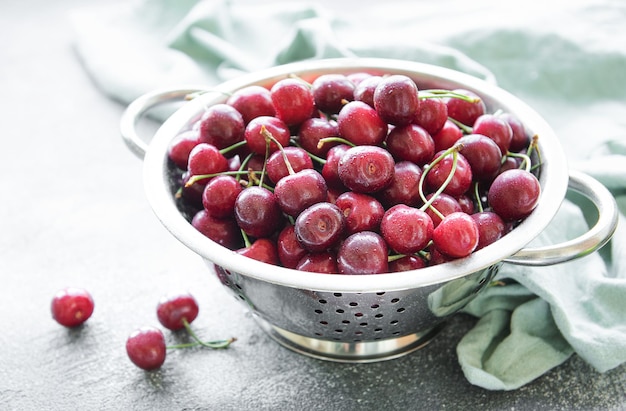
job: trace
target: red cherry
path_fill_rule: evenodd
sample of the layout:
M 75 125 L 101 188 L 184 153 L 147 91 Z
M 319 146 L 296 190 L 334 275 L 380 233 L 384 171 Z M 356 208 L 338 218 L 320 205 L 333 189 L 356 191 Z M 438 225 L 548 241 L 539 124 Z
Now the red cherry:
M 385 211 L 380 202 L 375 198 L 369 195 L 358 193 L 351 191 L 347 191 L 338 196 L 335 203 L 342 211 L 346 219 L 346 230 L 350 234 L 360 231 L 378 231 L 381 220 Z
M 315 79 L 311 85 L 311 90 L 313 94 L 316 107 L 323 112 L 329 114 L 337 114 L 343 106 L 345 101 L 352 101 L 355 85 L 345 75 L 339 74 L 324 74 Z
M 344 105 L 337 117 L 338 132 L 341 137 L 349 141 L 355 145 L 380 145 L 387 136 L 388 126 L 379 116 L 377 112 L 371 107 L 365 103 L 360 101 L 353 101 Z
M 302 123 L 307 119 L 311 117 L 315 107 L 313 95 L 308 85 L 300 80 L 292 78 L 281 79 L 270 88 L 272 102 L 276 111 L 276 117 L 280 119 L 289 126 L 296 126 Z
M 454 97 L 444 98 L 445 103 L 446 101 L 448 116 L 467 126 L 472 126 L 478 117 L 485 114 L 486 108 L 484 102 L 474 92 L 463 89 L 456 89 L 452 92 L 476 99 L 472 102 L 460 98 Z
M 276 245 L 272 240 L 265 238 L 261 238 L 253 242 L 250 246 L 237 250 L 238 254 L 263 262 L 274 265 L 279 265 L 279 260 Z
M 401 204 L 392 207 L 386 211 L 381 222 L 381 235 L 392 249 L 401 254 L 412 254 L 424 249 L 430 241 L 432 237 L 434 227 L 433 222 L 429 215 L 419 209 Z
M 419 105 L 418 89 L 415 83 L 410 77 L 403 75 L 390 75 L 383 78 L 377 86 L 374 95 L 374 106 L 381 119 L 386 122 L 398 126 L 407 125 L 414 121 Z
M 51 303 L 51 310 L 53 319 L 62 325 L 69 328 L 78 326 L 82 324 L 90 318 L 94 310 L 94 301 L 89 292 L 82 288 L 68 287 L 57 292 L 54 296 Z
M 199 122 L 199 137 L 202 142 L 211 144 L 220 149 L 228 147 L 242 140 L 244 135 L 245 124 L 242 115 L 233 106 L 225 104 L 216 104 L 207 108 Z
M 347 150 L 338 162 L 338 175 L 343 184 L 353 191 L 363 193 L 373 193 L 381 190 L 387 187 L 392 181 L 394 174 L 394 162 L 393 158 L 389 152 L 383 148 L 376 146 L 363 145 L 353 147 Z
M 469 256 L 477 247 L 479 239 L 479 231 L 476 223 L 472 217 L 462 212 L 458 212 L 447 215 L 433 231 L 433 243 L 437 250 L 449 257 L 458 258 Z
M 228 99 L 226 103 L 232 106 L 240 112 L 245 124 L 248 124 L 254 118 L 262 116 L 275 116 L 275 110 L 271 98 L 270 91 L 264 87 L 253 85 L 235 91 Z
M 400 272 L 414 270 L 424 268 L 426 264 L 424 260 L 415 256 L 409 255 L 389 262 L 389 272 Z
M 149 371 L 159 369 L 164 363 L 166 356 L 166 348 L 165 339 L 162 331 L 157 328 L 151 327 L 143 327 L 131 333 L 126 342 L 126 348 L 127 354 L 131 361 L 139 368 Z
M 495 178 L 490 187 L 488 193 L 488 201 L 494 212 L 498 214 L 501 218 L 507 221 L 519 220 L 528 216 L 534 209 L 538 203 L 541 191 L 541 187 L 537 178 L 531 173 L 522 169 L 511 169 L 501 173 Z
M 160 323 L 166 328 L 174 331 L 185 328 L 184 320 L 189 324 L 193 322 L 199 313 L 199 307 L 195 298 L 190 293 L 180 293 L 176 294 L 170 294 L 161 298 L 157 305 L 157 317 Z
M 297 264 L 296 269 L 302 271 L 312 272 L 326 274 L 334 274 L 338 273 L 336 256 L 330 251 L 326 251 L 322 252 L 305 254 Z
M 363 231 L 352 234 L 343 241 L 338 250 L 337 255 L 337 265 L 339 273 L 344 274 L 375 274 L 388 272 L 388 248 L 386 243 L 382 237 L 376 233 L 368 231 Z

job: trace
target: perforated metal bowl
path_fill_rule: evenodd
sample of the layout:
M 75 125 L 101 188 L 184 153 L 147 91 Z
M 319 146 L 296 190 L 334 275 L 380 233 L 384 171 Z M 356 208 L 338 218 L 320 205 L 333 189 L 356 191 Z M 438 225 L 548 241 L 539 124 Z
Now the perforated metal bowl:
M 185 104 L 164 122 L 148 145 L 138 135 L 136 126 L 146 111 L 164 102 L 180 101 L 189 94 L 203 89 L 196 87 L 154 91 L 139 98 L 128 107 L 121 121 L 122 136 L 132 151 L 144 159 L 144 181 L 147 197 L 158 218 L 175 237 L 205 260 L 227 289 L 252 311 L 260 326 L 281 344 L 301 353 L 323 359 L 347 362 L 367 362 L 393 358 L 411 352 L 429 341 L 446 319 L 460 310 L 489 284 L 502 264 L 551 265 L 581 257 L 600 248 L 611 238 L 617 223 L 617 210 L 614 199 L 602 185 L 587 175 L 569 171 L 559 140 L 552 129 L 534 110 L 514 96 L 494 85 L 462 73 L 439 67 L 412 62 L 383 59 L 332 59 L 295 63 L 245 75 L 217 86 Z M 237 254 L 208 239 L 191 226 L 187 215 L 179 207 L 175 197 L 178 180 L 167 157 L 168 146 L 173 137 L 191 125 L 208 106 L 225 101 L 227 94 L 249 85 L 269 86 L 291 74 L 310 80 L 324 73 L 348 73 L 367 72 L 374 74 L 404 74 L 414 79 L 420 89 L 442 88 L 471 90 L 483 99 L 489 112 L 501 109 L 517 116 L 533 134 L 537 134 L 542 158 L 541 172 L 538 176 L 543 193 L 535 211 L 510 233 L 495 243 L 465 258 L 418 270 L 374 275 L 333 275 L 303 272 L 266 264 Z M 557 212 L 569 187 L 587 197 L 598 207 L 599 219 L 589 232 L 566 243 L 542 248 L 526 248 L 528 243 L 543 231 Z

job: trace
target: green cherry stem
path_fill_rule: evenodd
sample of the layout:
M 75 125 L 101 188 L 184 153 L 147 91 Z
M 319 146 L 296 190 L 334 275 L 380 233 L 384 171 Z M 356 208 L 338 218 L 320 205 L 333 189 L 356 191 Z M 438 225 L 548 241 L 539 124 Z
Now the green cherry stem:
M 326 160 L 307 151 L 307 153 L 312 160 L 322 165 L 326 163 Z M 292 139 L 291 141 L 293 145 L 298 147 L 301 148 L 302 148 L 301 143 L 300 145 L 296 139 Z
M 338 137 L 328 137 L 320 139 L 317 145 L 318 148 L 321 148 L 325 143 L 332 142 L 336 142 L 348 145 L 354 148 L 355 144 L 343 138 L 336 136 Z
M 289 174 L 291 175 L 296 174 L 288 159 L 283 146 L 266 128 L 263 124 L 260 131 L 266 140 L 266 146 L 268 149 L 271 142 L 275 143 L 278 147 L 280 151 L 284 161 Z
M 455 119 L 451 117 L 448 117 L 449 122 L 450 121 L 459 127 L 465 134 L 469 134 L 473 133 L 473 128 L 462 123 Z
M 243 140 L 241 141 L 240 141 L 231 145 L 220 150 L 218 151 L 223 155 L 228 154 L 228 153 L 241 147 L 247 144 L 247 141 Z
M 419 194 L 424 204 L 419 210 L 424 211 L 429 208 L 440 218 L 443 219 L 444 217 L 432 204 L 435 200 L 446 188 L 452 179 L 456 170 L 458 161 L 458 152 L 463 146 L 459 144 L 455 144 L 440 155 L 430 164 L 426 167 L 424 169 L 419 181 Z M 432 168 L 434 166 L 450 154 L 452 154 L 453 158 L 451 169 L 447 177 L 438 189 L 438 190 L 434 192 L 430 200 L 427 200 L 423 190 L 425 178 L 428 173 Z
M 451 90 L 439 89 L 428 89 L 419 91 L 419 98 L 423 99 L 430 98 L 457 98 L 466 101 L 470 103 L 476 103 L 480 101 L 480 97 L 474 97 L 455 92 Z
M 259 174 L 259 171 L 248 171 L 240 170 L 238 171 L 226 171 L 217 173 L 209 174 L 195 175 L 189 178 L 189 180 L 185 183 L 185 187 L 189 187 L 196 183 L 197 181 L 222 175 L 231 175 L 235 176 L 248 175 L 252 172 L 252 173 Z
M 190 326 L 187 320 L 183 317 L 183 324 L 185 329 L 188 333 L 195 341 L 195 342 L 179 344 L 169 345 L 165 348 L 172 349 L 178 349 L 189 348 L 199 346 L 215 349 L 226 348 L 231 344 L 236 341 L 236 338 L 234 337 L 224 340 L 202 341 L 195 333 Z

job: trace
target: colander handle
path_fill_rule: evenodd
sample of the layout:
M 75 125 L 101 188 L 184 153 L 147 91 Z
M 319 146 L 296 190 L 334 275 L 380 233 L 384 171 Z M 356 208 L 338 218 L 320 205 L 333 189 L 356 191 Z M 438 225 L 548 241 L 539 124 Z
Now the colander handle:
M 141 138 L 137 130 L 137 125 L 146 112 L 162 104 L 186 100 L 189 95 L 199 92 L 206 91 L 199 88 L 178 88 L 176 89 L 169 89 L 157 90 L 145 94 L 139 97 L 129 104 L 122 115 L 120 123 L 120 130 L 122 138 L 131 152 L 141 159 L 143 159 L 148 148 L 148 143 Z
M 589 254 L 599 249 L 609 241 L 616 230 L 619 218 L 619 213 L 615 199 L 606 187 L 592 177 L 584 173 L 576 171 L 570 171 L 568 188 L 588 198 L 596 206 L 598 213 L 598 220 L 590 230 L 576 238 L 562 243 L 549 246 L 523 249 L 503 261 L 520 265 L 535 266 L 547 266 L 573 260 Z

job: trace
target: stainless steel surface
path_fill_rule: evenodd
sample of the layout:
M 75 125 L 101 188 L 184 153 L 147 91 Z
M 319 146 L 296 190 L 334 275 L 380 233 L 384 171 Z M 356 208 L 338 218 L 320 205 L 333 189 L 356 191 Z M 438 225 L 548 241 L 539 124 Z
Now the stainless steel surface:
M 569 179 L 567 164 L 558 139 L 548 124 L 526 104 L 497 86 L 455 71 L 418 63 L 384 59 L 331 59 L 290 64 L 243 76 L 220 85 L 194 99 L 177 111 L 160 127 L 145 153 L 144 166 L 144 182 L 149 200 L 157 216 L 173 235 L 211 264 L 216 265 L 220 281 L 238 295 L 241 301 L 266 322 L 285 331 L 279 340 L 289 340 L 294 347 L 301 338 L 348 343 L 357 347 L 374 341 L 400 339 L 420 333 L 427 333 L 447 317 L 455 313 L 474 297 L 493 276 L 503 260 L 520 261 L 530 264 L 541 262 L 545 265 L 580 257 L 606 243 L 614 231 L 617 220 L 616 205 L 608 191 L 588 177 L 575 173 Z M 173 197 L 177 179 L 170 167 L 167 157 L 168 144 L 175 135 L 189 128 L 207 106 L 223 101 L 230 92 L 251 84 L 268 86 L 293 73 L 307 80 L 324 73 L 346 73 L 359 71 L 380 74 L 405 74 L 414 79 L 420 89 L 440 88 L 451 89 L 461 88 L 474 91 L 483 99 L 489 112 L 501 109 L 512 113 L 522 120 L 530 132 L 537 135 L 542 164 L 538 177 L 542 188 L 542 196 L 534 212 L 511 232 L 494 244 L 478 251 L 468 257 L 414 271 L 373 275 L 332 276 L 301 272 L 267 264 L 241 256 L 209 240 L 193 228 Z M 576 241 L 542 250 L 523 250 L 526 245 L 544 230 L 558 210 L 569 185 L 590 198 L 606 216 L 601 218 L 592 230 Z M 123 136 L 130 148 L 141 154 L 144 150 L 131 126 L 137 123 L 137 117 L 151 107 L 189 93 L 190 88 L 178 92 L 170 90 L 155 91 L 131 104 L 122 119 Z M 389 355 L 397 355 L 395 347 L 392 354 L 382 350 L 378 355 L 381 360 Z M 349 350 L 354 361 L 359 361 L 359 349 Z M 339 354 L 327 353 L 327 359 L 337 359 Z

